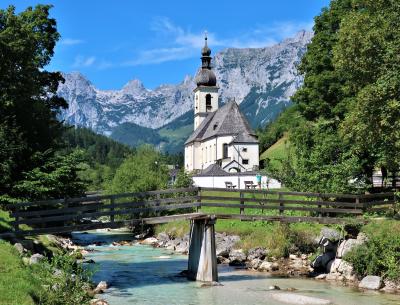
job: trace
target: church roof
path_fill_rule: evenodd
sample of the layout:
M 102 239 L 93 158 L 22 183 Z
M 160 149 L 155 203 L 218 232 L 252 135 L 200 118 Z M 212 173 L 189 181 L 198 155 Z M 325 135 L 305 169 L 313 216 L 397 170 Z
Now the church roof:
M 215 164 L 213 164 L 202 170 L 198 173 L 193 176 L 195 177 L 199 177 L 224 176 L 255 176 L 259 172 L 253 171 L 231 172 L 228 172 L 222 169 L 219 165 Z
M 255 132 L 254 132 L 241 112 L 238 105 L 235 101 L 230 101 L 214 112 L 208 114 L 204 119 L 200 125 L 187 140 L 185 143 L 186 144 L 196 141 L 203 141 L 210 138 L 218 136 L 224 136 L 228 135 L 235 136 L 241 141 L 235 141 L 235 143 L 258 143 Z
M 195 176 L 226 176 L 227 174 L 227 172 L 222 169 L 221 168 L 221 167 L 216 164 L 212 164 Z

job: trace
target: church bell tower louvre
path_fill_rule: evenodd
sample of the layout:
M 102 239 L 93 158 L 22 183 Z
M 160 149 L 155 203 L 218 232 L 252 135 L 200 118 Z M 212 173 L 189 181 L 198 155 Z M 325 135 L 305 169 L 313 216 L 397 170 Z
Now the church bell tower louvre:
M 215 112 L 218 108 L 218 87 L 216 83 L 216 77 L 211 67 L 211 50 L 208 46 L 207 41 L 207 36 L 205 36 L 205 41 L 204 46 L 201 51 L 201 57 L 202 65 L 197 74 L 195 80 L 197 86 L 194 90 L 194 131 L 198 128 L 204 119 L 211 112 Z

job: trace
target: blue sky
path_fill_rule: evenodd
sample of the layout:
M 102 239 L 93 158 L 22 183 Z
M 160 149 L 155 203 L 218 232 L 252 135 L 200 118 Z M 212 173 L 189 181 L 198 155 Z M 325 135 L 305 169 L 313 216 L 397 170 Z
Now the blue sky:
M 4 8 L 11 4 L 15 5 L 18 11 L 39 3 L 54 4 L 51 14 L 57 21 L 59 31 L 62 37 L 56 47 L 54 59 L 48 69 L 66 72 L 79 71 L 86 76 L 100 89 L 119 89 L 131 79 L 140 79 L 147 88 L 154 88 L 161 84 L 181 82 L 185 75 L 195 73 L 200 63 L 200 49 L 203 43 L 204 31 L 208 30 L 209 44 L 214 54 L 219 50 L 229 47 L 260 47 L 272 45 L 304 29 L 311 30 L 313 23 L 313 17 L 320 13 L 321 9 L 329 4 L 329 0 L 248 0 L 244 1 L 228 0 L 197 1 L 181 0 L 149 0 L 145 1 L 125 0 L 50 0 L 43 1 L 29 0 L 18 0 L 11 2 L 0 2 L 0 8 Z

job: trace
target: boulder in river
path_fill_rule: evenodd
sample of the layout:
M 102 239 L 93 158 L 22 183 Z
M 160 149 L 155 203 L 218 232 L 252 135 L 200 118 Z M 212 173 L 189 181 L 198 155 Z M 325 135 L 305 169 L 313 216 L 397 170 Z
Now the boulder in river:
M 107 282 L 103 281 L 101 281 L 101 283 L 100 281 L 94 290 L 95 295 L 96 294 L 103 293 L 108 287 Z
M 266 249 L 265 248 L 257 247 L 258 248 L 253 248 L 249 250 L 247 256 L 247 260 L 251 261 L 252 260 L 257 259 L 264 260 L 268 253 Z
M 378 276 L 367 276 L 363 278 L 359 284 L 359 288 L 373 290 L 379 290 L 382 286 L 382 278 Z
M 229 254 L 229 261 L 230 259 L 229 265 L 236 266 L 244 265 L 245 260 L 246 262 L 246 258 L 247 258 L 242 249 L 238 249 L 240 250 L 232 250 Z
M 336 257 L 338 258 L 342 258 L 354 248 L 364 243 L 364 240 L 362 239 L 349 239 L 340 243 L 339 248 L 338 246 Z
M 153 237 L 149 237 L 142 241 L 142 244 L 149 245 L 153 245 L 157 244 L 158 240 L 157 239 Z
M 266 271 L 269 272 L 279 270 L 279 264 L 275 262 L 263 261 L 258 270 L 262 271 Z
M 296 293 L 280 292 L 272 292 L 268 295 L 273 299 L 280 302 L 293 305 L 329 305 L 333 304 L 330 300 L 313 297 L 302 295 Z

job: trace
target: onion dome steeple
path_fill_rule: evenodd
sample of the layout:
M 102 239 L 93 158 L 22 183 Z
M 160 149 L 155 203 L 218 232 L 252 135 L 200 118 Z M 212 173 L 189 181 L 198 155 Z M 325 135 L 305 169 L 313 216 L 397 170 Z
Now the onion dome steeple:
M 205 42 L 204 46 L 201 51 L 201 54 L 202 66 L 197 75 L 195 79 L 197 86 L 216 86 L 216 77 L 214 73 L 211 69 L 211 50 L 208 46 L 207 41 L 207 35 L 205 35 Z

